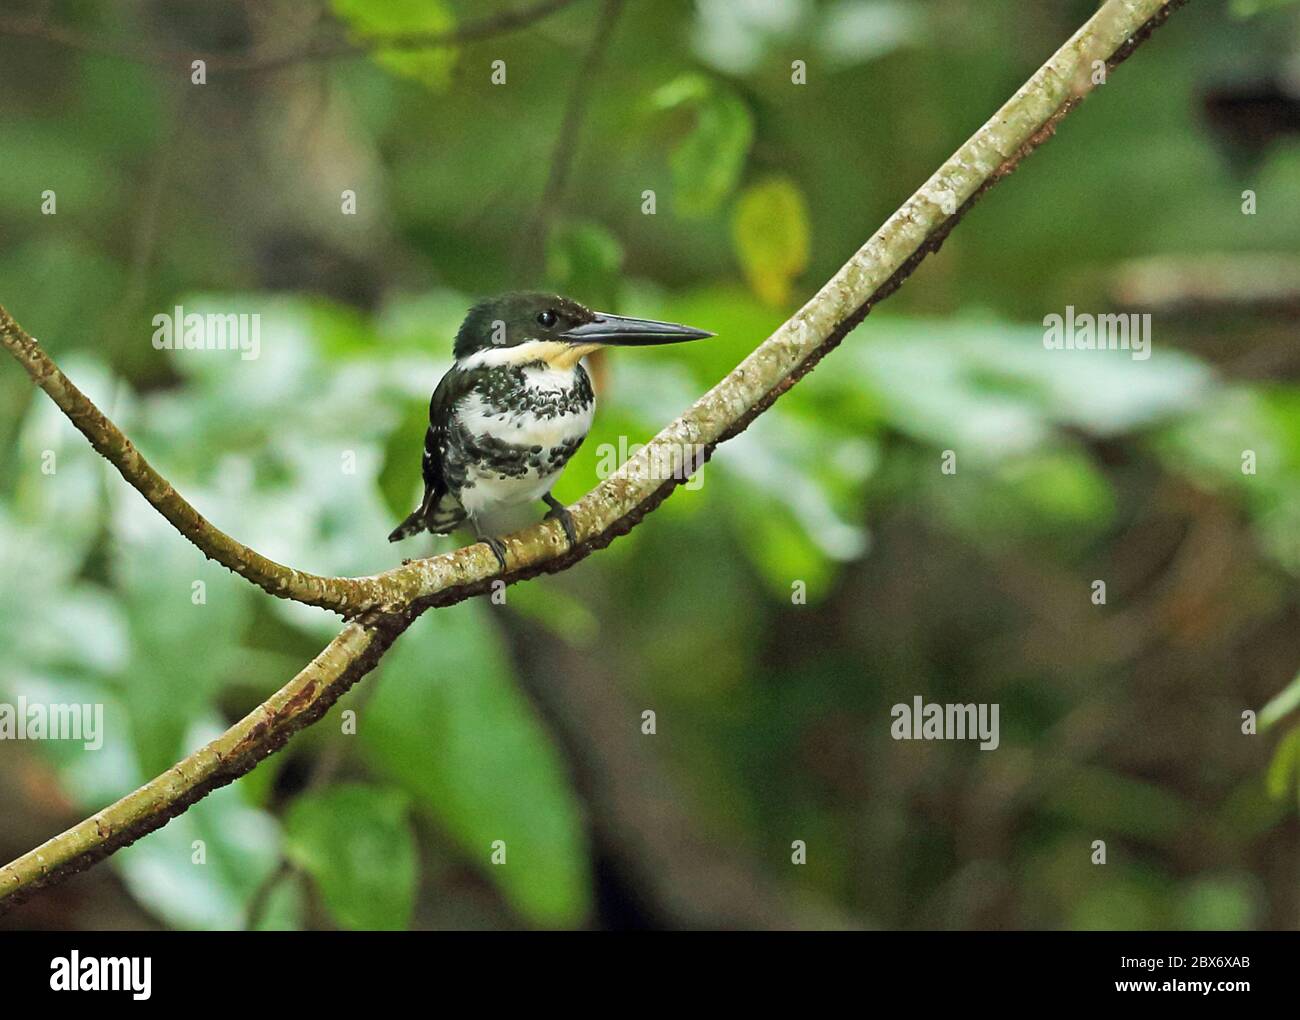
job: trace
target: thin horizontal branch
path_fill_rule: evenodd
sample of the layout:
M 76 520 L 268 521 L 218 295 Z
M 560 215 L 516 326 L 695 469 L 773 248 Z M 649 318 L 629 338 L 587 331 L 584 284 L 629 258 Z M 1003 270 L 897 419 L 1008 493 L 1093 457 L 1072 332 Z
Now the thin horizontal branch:
M 443 32 L 421 32 L 371 36 L 358 39 L 341 38 L 315 41 L 305 46 L 278 53 L 213 53 L 194 50 L 160 51 L 129 42 L 81 32 L 52 23 L 42 17 L 0 17 L 0 34 L 49 42 L 79 51 L 103 55 L 146 65 L 188 67 L 193 60 L 202 59 L 209 70 L 232 72 L 260 72 L 306 62 L 358 57 L 381 51 L 429 49 L 478 41 L 522 29 L 572 4 L 576 0 L 540 0 L 527 6 L 502 10 Z
M 727 376 L 618 471 L 571 508 L 579 542 L 568 550 L 559 522 L 547 521 L 505 538 L 510 581 L 564 568 L 634 527 L 685 478 L 676 474 L 666 478 L 654 468 L 659 463 L 681 464 L 684 453 L 702 446 L 707 453 L 742 430 L 805 374 L 938 246 L 973 203 L 1054 132 L 1056 126 L 1090 88 L 1092 62 L 1103 59 L 1111 68 L 1124 59 L 1185 0 L 1110 0 L 964 145 L 934 174 L 814 297 Z M 326 578 L 355 610 L 366 608 L 365 623 L 353 623 L 297 678 L 219 739 L 130 796 L 0 870 L 0 911 L 32 886 L 81 869 L 175 816 L 210 790 L 233 780 L 280 746 L 291 733 L 319 717 L 347 687 L 367 671 L 403 629 L 426 608 L 458 602 L 486 589 L 496 574 L 496 559 L 483 545 L 475 545 L 364 579 Z M 143 461 L 117 429 L 63 376 L 6 314 L 0 320 L 0 333 L 11 352 L 86 434 L 150 502 L 184 519 L 195 512 Z M 216 559 L 208 529 L 192 526 L 186 537 Z M 245 564 L 253 581 L 251 564 L 289 570 L 260 557 Z M 282 585 L 262 586 L 288 598 Z M 171 493 L 187 509 L 162 498 Z
M 347 579 L 318 576 L 282 565 L 245 546 L 207 521 L 142 455 L 114 423 L 68 379 L 34 339 L 15 322 L 6 309 L 0 306 L 0 343 L 22 364 L 35 384 L 41 388 L 87 438 L 96 451 L 116 467 L 121 474 L 178 531 L 211 558 L 277 596 L 354 615 L 374 605 L 381 592 L 369 579 Z

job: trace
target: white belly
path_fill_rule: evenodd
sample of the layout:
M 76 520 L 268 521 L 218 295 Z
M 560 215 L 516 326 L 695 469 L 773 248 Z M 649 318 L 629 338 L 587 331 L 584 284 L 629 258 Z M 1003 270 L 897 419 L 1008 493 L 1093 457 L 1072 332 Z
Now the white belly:
M 466 481 L 473 483 L 462 488 L 460 499 L 467 513 L 478 521 L 503 509 L 537 502 L 548 492 L 564 467 L 555 467 L 550 460 L 551 451 L 585 437 L 590 428 L 595 406 L 571 414 L 542 418 L 529 415 L 489 414 L 478 395 L 465 399 L 457 417 L 467 430 L 517 447 L 540 448 L 535 455 L 537 461 L 522 474 L 495 471 L 488 465 L 468 465 Z
M 500 533 L 500 529 L 512 530 L 536 519 L 536 509 L 527 509 L 539 501 L 550 489 L 559 472 L 544 476 L 530 474 L 522 477 L 503 480 L 497 475 L 487 475 L 471 470 L 468 477 L 475 484 L 462 490 L 461 502 L 467 512 L 481 528 L 493 533 Z M 510 512 L 522 509 L 533 515 L 531 519 Z

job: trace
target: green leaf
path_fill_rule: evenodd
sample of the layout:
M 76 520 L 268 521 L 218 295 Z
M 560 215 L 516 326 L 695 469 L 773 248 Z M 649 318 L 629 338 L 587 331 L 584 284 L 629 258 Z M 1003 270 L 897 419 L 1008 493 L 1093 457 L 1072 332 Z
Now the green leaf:
M 1295 4 L 1298 0 L 1231 0 L 1229 7 L 1229 12 L 1234 18 L 1243 19 L 1253 17 L 1259 14 L 1284 8 Z
M 1180 897 L 1179 910 L 1180 918 L 1177 927 L 1182 930 L 1213 931 L 1245 930 L 1253 927 L 1253 920 L 1261 907 L 1256 878 L 1248 875 L 1225 874 L 1199 878 L 1193 881 Z
M 1126 352 L 1048 351 L 1042 345 L 1043 328 L 987 319 L 926 320 L 873 314 L 867 343 L 844 345 L 844 355 L 866 378 L 845 370 L 835 378 L 844 387 L 873 388 L 886 419 L 900 431 L 941 448 L 969 448 L 987 463 L 1026 452 L 1050 437 L 1052 426 L 1070 426 L 1101 437 L 1118 435 L 1183 415 L 1199 406 L 1212 386 L 1211 376 L 1202 364 L 1174 350 L 1165 351 L 1160 372 L 1153 372 Z
M 417 807 L 435 819 L 523 916 L 540 926 L 574 926 L 588 913 L 589 866 L 578 806 L 567 784 L 564 765 L 515 685 L 498 635 L 489 619 L 491 610 L 481 599 L 427 613 L 385 657 L 376 691 L 358 727 L 368 756 L 378 770 L 395 780 L 414 796 Z M 506 844 L 506 864 L 491 864 L 492 844 L 499 839 Z
M 243 664 L 239 642 L 251 615 L 250 585 L 182 540 L 151 507 L 132 493 L 122 493 L 115 508 L 112 570 L 131 635 L 131 660 L 122 676 L 122 689 L 129 709 L 137 756 L 147 774 L 162 772 L 187 750 L 182 739 L 186 729 L 206 712 L 211 700 L 226 678 L 237 673 Z
M 286 817 L 285 855 L 313 878 L 332 917 L 343 927 L 362 930 L 403 930 L 409 926 L 416 889 L 416 843 L 408 817 L 409 799 L 402 791 L 348 783 L 301 796 L 292 805 Z
M 703 75 L 690 73 L 681 75 L 662 86 L 652 96 L 652 105 L 658 110 L 670 110 L 701 103 L 713 93 L 712 81 Z
M 373 356 L 377 349 L 376 331 L 371 319 L 358 310 L 323 300 L 317 300 L 305 305 L 302 316 L 306 321 L 321 353 L 328 358 L 341 361 L 351 358 Z
M 775 177 L 748 187 L 740 196 L 733 213 L 732 232 L 736 251 L 747 280 L 757 296 L 770 306 L 783 306 L 789 301 L 792 282 L 807 268 L 810 246 L 807 208 L 802 194 L 794 182 L 784 177 Z
M 1068 909 L 1067 929 L 1076 930 L 1122 930 L 1133 931 L 1153 929 L 1160 926 L 1161 890 L 1153 887 L 1154 883 L 1151 875 L 1134 869 L 1121 870 L 1119 865 L 1108 865 L 1096 886 L 1085 890 L 1074 898 Z
M 1286 687 L 1271 699 L 1260 711 L 1258 719 L 1260 731 L 1265 730 L 1300 706 L 1300 673 Z
M 1045 443 L 1040 450 L 1007 460 L 977 474 L 947 479 L 936 486 L 931 500 L 954 531 L 993 549 L 1004 539 L 1022 540 L 1036 537 L 1062 550 L 1091 539 L 1108 526 L 1116 511 L 1116 499 L 1105 476 L 1097 468 L 1085 450 L 1073 448 L 1068 438 L 1053 448 Z
M 893 0 L 842 0 L 827 9 L 816 31 L 817 44 L 825 53 L 831 66 L 836 69 L 874 60 L 903 48 L 922 44 L 926 37 L 926 17 L 920 7 Z
M 1300 775 L 1300 728 L 1296 728 L 1287 733 L 1280 741 L 1269 764 L 1265 779 L 1265 785 L 1271 798 L 1278 800 L 1283 799 L 1292 787 L 1293 774 Z
M 12 510 L 16 524 L 28 526 L 39 535 L 39 544 L 50 551 L 44 555 L 57 554 L 62 568 L 76 570 L 92 549 L 108 514 L 102 500 L 105 474 L 110 470 L 52 402 L 43 398 L 32 402 L 20 431 L 15 474 L 6 481 L 13 485 Z M 102 407 L 114 407 L 131 400 L 128 388 L 108 375 L 98 364 L 76 356 L 64 367 L 70 378 L 76 378 L 81 389 Z M 119 405 L 116 414 L 129 413 L 129 409 Z
M 421 464 L 425 437 L 429 422 L 429 414 L 426 403 L 412 405 L 390 434 L 384 448 L 383 463 L 378 479 L 379 488 L 385 504 L 395 521 L 404 519 L 415 507 L 420 498 L 422 486 L 419 468 Z
M 248 904 L 261 882 L 276 866 L 279 836 L 274 819 L 264 812 L 247 806 L 237 789 L 227 787 L 215 791 L 162 828 L 115 855 L 113 859 L 136 899 L 174 928 L 194 930 L 227 930 L 243 928 Z M 302 911 L 296 897 L 280 895 L 270 900 L 260 927 L 278 929 L 297 928 Z
M 874 453 L 861 439 L 837 437 L 792 417 L 777 407 L 754 423 L 743 443 L 738 442 L 730 459 L 708 468 L 703 487 L 722 483 L 739 491 L 724 502 L 740 525 L 736 530 L 748 553 L 778 597 L 788 599 L 792 579 L 804 580 L 812 592 L 826 592 L 835 561 L 849 561 L 861 555 L 866 547 L 866 532 L 849 518 L 859 512 L 865 484 L 873 468 Z
M 217 789 L 167 824 L 110 858 L 137 902 L 174 929 L 225 930 L 243 927 L 248 902 L 264 877 L 275 868 L 280 855 L 280 827 L 268 813 L 249 806 L 236 787 Z M 103 704 L 103 745 L 94 751 L 85 751 L 75 742 L 43 741 L 41 750 L 57 769 L 63 789 L 86 812 L 95 811 L 139 787 L 146 778 L 132 749 L 126 707 L 107 686 L 53 681 L 46 685 L 25 682 L 25 692 L 48 702 Z M 299 899 L 289 889 L 269 900 L 261 926 L 280 929 L 299 927 L 301 915 Z M 225 723 L 211 714 L 184 733 L 186 747 L 201 747 L 221 733 Z
M 509 594 L 510 604 L 514 611 L 534 621 L 574 646 L 587 648 L 593 646 L 599 633 L 599 621 L 594 612 L 553 578 L 538 578 L 535 583 L 516 586 Z
M 1294 496 L 1300 489 L 1300 394 L 1283 386 L 1234 384 L 1214 390 L 1196 413 L 1187 416 L 1156 438 L 1155 445 L 1163 460 L 1195 482 L 1198 487 L 1235 494 L 1245 505 L 1264 551 L 1293 573 L 1300 573 L 1300 503 Z M 1248 474 L 1243 456 L 1249 450 L 1255 469 Z
M 434 35 L 448 32 L 455 26 L 456 18 L 450 6 L 441 0 L 331 0 L 336 16 L 348 23 L 353 38 L 363 42 L 367 37 L 427 33 Z M 424 49 L 376 49 L 372 54 L 379 65 L 396 74 L 413 79 L 437 90 L 445 90 L 450 84 L 450 73 L 456 61 L 457 51 L 453 47 L 441 46 Z
M 690 109 L 695 113 L 694 125 L 670 156 L 676 210 L 683 218 L 702 217 L 715 211 L 732 192 L 738 183 L 753 139 L 754 127 L 752 114 L 742 100 L 732 92 L 699 75 L 680 76 L 658 90 L 653 98 L 654 105 L 661 110 Z
M 1127 837 L 1148 840 L 1168 839 L 1186 828 L 1193 813 L 1186 800 L 1166 788 L 1098 767 L 1079 766 L 1066 773 L 1043 802 L 1047 809 L 1089 829 L 1108 830 Z
M 546 265 L 548 278 L 557 291 L 577 298 L 590 306 L 611 310 L 618 307 L 621 291 L 623 249 L 616 237 L 599 224 L 588 222 L 558 224 L 547 239 Z

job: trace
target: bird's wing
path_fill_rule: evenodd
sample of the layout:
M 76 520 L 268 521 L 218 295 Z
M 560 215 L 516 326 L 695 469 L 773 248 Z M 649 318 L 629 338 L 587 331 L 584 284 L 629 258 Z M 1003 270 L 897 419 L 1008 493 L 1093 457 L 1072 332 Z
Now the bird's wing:
M 476 381 L 475 374 L 453 366 L 442 378 L 430 401 L 430 424 L 426 432 L 422 462 L 422 471 L 426 489 L 425 505 L 429 531 L 451 530 L 464 520 L 465 514 L 456 496 L 460 488 L 462 468 L 449 455 L 457 405 L 472 392 Z
M 454 477 L 449 480 L 447 468 L 450 428 L 456 403 L 472 389 L 473 381 L 469 374 L 455 366 L 443 376 L 430 401 L 430 423 L 426 431 L 422 460 L 422 475 L 426 489 L 422 503 L 389 536 L 389 541 L 397 541 L 423 531 L 446 533 L 452 531 L 465 520 L 466 514 L 452 489 L 459 491 L 459 485 Z

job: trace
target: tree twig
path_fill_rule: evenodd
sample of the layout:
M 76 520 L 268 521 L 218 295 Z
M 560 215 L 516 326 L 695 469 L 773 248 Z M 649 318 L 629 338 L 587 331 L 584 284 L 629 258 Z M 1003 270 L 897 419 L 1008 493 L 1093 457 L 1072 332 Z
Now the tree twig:
M 178 531 L 211 558 L 277 596 L 354 615 L 376 604 L 378 591 L 367 579 L 346 579 L 322 577 L 279 564 L 249 548 L 209 523 L 142 455 L 114 423 L 70 381 L 30 335 L 0 305 L 0 343 L 22 364 L 35 384 L 43 390 L 87 438 L 96 451 L 116 467 L 121 474 Z
M 250 897 L 245 913 L 243 928 L 248 931 L 256 930 L 262 921 L 271 901 L 272 894 L 286 881 L 298 874 L 298 870 L 287 857 L 281 857 L 269 873 L 258 885 Z
M 708 452 L 741 431 L 807 372 L 940 245 L 968 208 L 1049 137 L 1091 86 L 1083 69 L 1099 58 L 1112 67 L 1132 53 L 1184 0 L 1110 0 L 872 236 L 816 295 L 690 409 L 572 508 L 579 545 L 568 551 L 559 522 L 546 521 L 506 538 L 510 580 L 566 567 L 632 529 L 687 477 L 686 471 L 664 478 L 655 465 L 681 464 L 686 452 L 702 446 Z M 211 790 L 233 781 L 315 719 L 374 665 L 396 637 L 426 608 L 458 602 L 487 588 L 497 571 L 495 557 L 481 544 L 410 564 L 368 579 L 320 578 L 274 564 L 212 528 L 144 461 L 120 432 L 62 375 L 38 346 L 0 309 L 0 339 L 97 448 L 187 537 L 215 559 L 213 547 L 246 567 L 245 576 L 280 596 L 294 574 L 309 594 L 321 595 L 314 582 L 364 611 L 313 662 L 268 701 L 213 742 L 117 803 L 0 869 L 0 911 L 34 889 L 85 868 L 173 818 Z
M 282 849 L 281 857 L 276 865 L 253 891 L 245 911 L 244 930 L 256 930 L 269 906 L 273 894 L 281 884 L 303 873 L 299 865 L 284 854 Z M 312 764 L 307 779 L 298 796 L 306 796 L 324 789 L 336 776 L 343 765 L 349 746 L 339 741 L 336 733 L 336 739 L 322 750 Z M 375 686 L 374 681 L 368 686 L 359 690 L 352 703 L 358 710 L 373 693 Z
M 278 69 L 298 63 L 364 56 L 379 50 L 420 50 L 473 42 L 522 29 L 572 4 L 576 0 L 539 0 L 529 6 L 503 10 L 444 32 L 419 32 L 367 37 L 355 40 L 345 39 L 319 40 L 301 48 L 274 54 L 248 53 L 244 54 L 210 53 L 193 50 L 161 51 L 123 41 L 104 38 L 50 23 L 42 16 L 0 18 L 0 34 L 45 41 L 84 52 L 99 54 L 146 65 L 187 67 L 194 60 L 204 60 L 208 70 L 232 72 L 258 72 Z
M 552 153 L 548 175 L 536 213 L 526 228 L 521 232 L 517 264 L 521 271 L 534 251 L 534 246 L 544 246 L 548 224 L 564 193 L 568 178 L 578 147 L 580 130 L 592 89 L 599 74 L 601 63 L 626 0 L 604 0 L 590 46 L 577 72 L 563 116 Z

